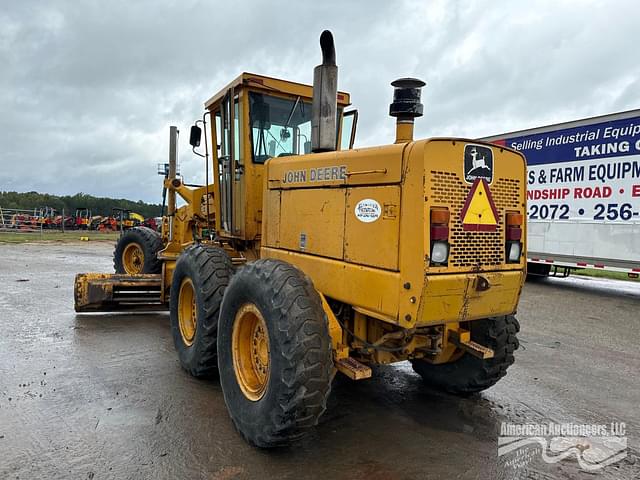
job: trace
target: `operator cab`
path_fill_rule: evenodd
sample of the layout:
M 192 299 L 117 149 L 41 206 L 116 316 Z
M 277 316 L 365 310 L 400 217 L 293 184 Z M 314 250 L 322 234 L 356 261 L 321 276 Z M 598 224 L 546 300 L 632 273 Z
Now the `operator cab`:
M 219 235 L 251 242 L 259 238 L 261 227 L 263 172 L 265 162 L 271 158 L 312 153 L 312 114 L 313 86 L 305 85 L 244 72 L 204 104 L 206 111 L 202 121 L 196 122 L 210 127 L 204 139 L 206 155 L 211 154 L 214 174 L 212 180 L 215 211 L 215 228 Z M 357 111 L 343 112 L 350 104 L 349 93 L 337 92 L 336 150 L 352 149 L 357 121 Z M 190 143 L 194 149 L 201 144 L 201 129 L 197 125 L 191 128 Z M 207 184 L 210 179 L 207 171 Z M 208 153 L 209 144 L 213 146 Z

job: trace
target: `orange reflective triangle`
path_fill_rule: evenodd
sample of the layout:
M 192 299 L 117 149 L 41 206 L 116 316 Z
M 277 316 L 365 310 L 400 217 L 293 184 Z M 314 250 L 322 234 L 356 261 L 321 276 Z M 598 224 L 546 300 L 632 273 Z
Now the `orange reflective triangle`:
M 471 188 L 460 215 L 464 231 L 496 231 L 499 216 L 493 200 L 489 186 L 486 180 L 478 177 L 474 182 Z

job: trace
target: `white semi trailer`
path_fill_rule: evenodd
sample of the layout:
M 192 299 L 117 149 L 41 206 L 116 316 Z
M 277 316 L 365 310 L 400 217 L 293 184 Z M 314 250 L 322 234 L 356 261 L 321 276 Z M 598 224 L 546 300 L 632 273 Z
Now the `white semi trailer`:
M 529 274 L 544 275 L 561 273 L 567 275 L 574 268 L 592 268 L 626 272 L 636 278 L 640 272 L 640 109 L 622 112 L 488 137 L 483 140 L 518 150 L 526 155 L 528 166 L 528 252 Z

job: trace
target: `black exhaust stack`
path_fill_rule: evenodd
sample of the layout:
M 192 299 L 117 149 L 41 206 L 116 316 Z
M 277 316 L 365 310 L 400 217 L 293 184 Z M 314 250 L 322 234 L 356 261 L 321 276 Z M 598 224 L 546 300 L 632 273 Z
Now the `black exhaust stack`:
M 427 83 L 415 78 L 401 78 L 390 83 L 394 88 L 393 103 L 390 104 L 389 115 L 397 118 L 396 129 L 396 143 L 405 143 L 413 140 L 414 119 L 423 115 L 423 104 L 420 102 L 421 98 L 421 90 Z
M 319 38 L 322 52 L 322 64 L 315 67 L 314 74 L 311 131 L 312 152 L 336 151 L 337 135 L 337 80 L 338 68 L 336 64 L 336 57 L 333 36 L 330 31 L 324 30 Z

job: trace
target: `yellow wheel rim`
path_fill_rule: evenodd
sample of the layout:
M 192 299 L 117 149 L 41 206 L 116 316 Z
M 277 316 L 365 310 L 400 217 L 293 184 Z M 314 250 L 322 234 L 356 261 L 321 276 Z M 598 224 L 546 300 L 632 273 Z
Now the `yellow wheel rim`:
M 234 320 L 232 338 L 232 350 L 234 370 L 238 384 L 244 395 L 251 401 L 258 401 L 264 396 L 270 375 L 270 356 L 268 332 L 265 320 L 258 308 L 252 302 L 242 306 L 237 313 Z
M 197 316 L 196 297 L 194 287 L 192 281 L 188 278 L 184 278 L 180 287 L 178 299 L 178 319 L 179 327 L 183 342 L 189 347 L 193 344 L 196 332 L 197 320 Z
M 133 242 L 128 244 L 125 248 L 122 255 L 123 265 L 127 274 L 137 274 L 142 273 L 144 266 L 144 253 L 142 247 L 137 243 Z

